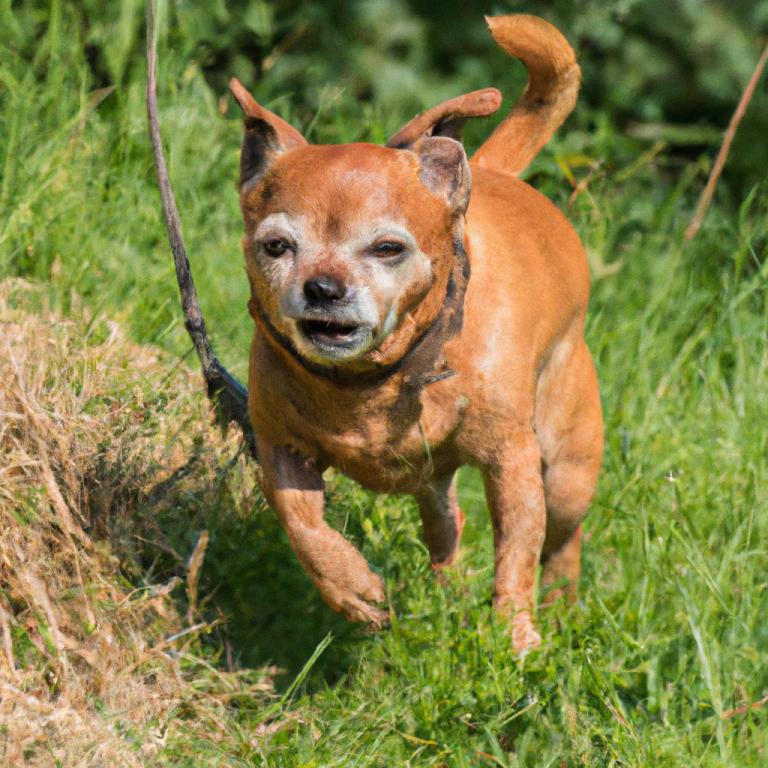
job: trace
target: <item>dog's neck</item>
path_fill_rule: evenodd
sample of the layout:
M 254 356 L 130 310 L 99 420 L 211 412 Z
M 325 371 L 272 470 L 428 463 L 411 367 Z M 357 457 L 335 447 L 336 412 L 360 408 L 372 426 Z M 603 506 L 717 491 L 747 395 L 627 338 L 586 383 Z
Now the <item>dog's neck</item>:
M 325 365 L 309 359 L 300 353 L 290 339 L 274 327 L 253 295 L 248 303 L 251 314 L 267 338 L 277 350 L 311 374 L 342 388 L 366 388 L 375 386 L 397 375 L 407 387 L 418 390 L 431 383 L 452 376 L 442 353 L 444 344 L 460 333 L 463 325 L 464 300 L 470 273 L 469 261 L 460 235 L 454 240 L 454 251 L 451 270 L 445 282 L 442 303 L 437 303 L 436 309 L 426 306 L 423 313 L 421 304 L 414 313 L 408 314 L 385 343 L 351 364 Z

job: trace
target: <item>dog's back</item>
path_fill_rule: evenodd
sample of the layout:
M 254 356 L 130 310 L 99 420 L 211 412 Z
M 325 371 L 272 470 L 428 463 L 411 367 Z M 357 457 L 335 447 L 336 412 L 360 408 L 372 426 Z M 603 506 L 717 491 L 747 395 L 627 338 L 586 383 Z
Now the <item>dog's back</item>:
M 531 388 L 521 387 L 519 393 L 531 392 L 561 339 L 572 336 L 582 345 L 583 324 L 589 296 L 589 273 L 586 255 L 570 223 L 551 201 L 517 178 L 572 110 L 579 90 L 580 70 L 568 41 L 553 27 L 535 16 L 519 15 L 486 19 L 495 39 L 506 52 L 522 60 L 529 72 L 529 85 L 518 103 L 471 159 L 472 193 L 466 216 L 465 241 L 472 272 L 465 303 L 465 329 L 460 343 L 473 360 L 474 368 L 484 368 L 487 374 L 498 366 L 511 372 L 520 361 L 531 380 Z M 487 338 L 489 325 L 504 330 L 497 334 L 491 351 L 473 331 L 476 325 Z M 522 328 L 525 338 L 517 338 Z

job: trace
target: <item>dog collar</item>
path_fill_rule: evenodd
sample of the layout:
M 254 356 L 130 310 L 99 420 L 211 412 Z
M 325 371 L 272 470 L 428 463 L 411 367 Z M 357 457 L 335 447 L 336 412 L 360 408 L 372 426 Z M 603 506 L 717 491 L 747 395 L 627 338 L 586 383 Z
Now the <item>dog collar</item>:
M 443 345 L 462 331 L 464 300 L 470 273 L 470 264 L 461 238 L 457 237 L 454 243 L 454 257 L 442 306 L 437 316 L 428 327 L 414 342 L 405 354 L 396 361 L 363 371 L 351 371 L 337 365 L 321 365 L 303 356 L 289 338 L 274 327 L 256 299 L 252 297 L 254 319 L 259 323 L 269 338 L 303 368 L 313 375 L 324 378 L 341 387 L 361 387 L 379 384 L 399 373 L 408 387 L 419 388 L 456 375 L 448 367 L 442 353 Z

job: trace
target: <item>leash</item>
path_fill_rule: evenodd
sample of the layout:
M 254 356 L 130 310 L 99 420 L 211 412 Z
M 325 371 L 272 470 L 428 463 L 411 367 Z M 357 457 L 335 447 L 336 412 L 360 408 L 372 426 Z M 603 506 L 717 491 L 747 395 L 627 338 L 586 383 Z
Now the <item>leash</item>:
M 248 414 L 248 393 L 246 388 L 222 365 L 213 351 L 207 336 L 205 324 L 200 308 L 188 258 L 184 245 L 180 219 L 166 164 L 157 117 L 156 86 L 156 49 L 157 43 L 154 0 L 147 0 L 147 53 L 148 65 L 146 99 L 155 166 L 166 228 L 173 256 L 186 327 L 201 363 L 208 396 L 214 405 L 220 423 L 224 429 L 233 421 L 242 428 L 244 438 L 252 455 L 256 458 L 255 438 Z

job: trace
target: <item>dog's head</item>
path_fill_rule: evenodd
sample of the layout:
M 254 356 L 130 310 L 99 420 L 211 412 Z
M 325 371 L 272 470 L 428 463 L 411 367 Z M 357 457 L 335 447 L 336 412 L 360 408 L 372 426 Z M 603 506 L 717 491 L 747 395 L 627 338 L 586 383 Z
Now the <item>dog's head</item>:
M 499 102 L 498 92 L 489 89 L 452 100 L 415 118 L 383 147 L 367 144 L 312 146 L 288 123 L 259 106 L 237 80 L 230 85 L 246 117 L 240 176 L 241 205 L 245 224 L 244 248 L 254 312 L 302 356 L 322 365 L 354 364 L 357 359 L 382 359 L 382 349 L 407 351 L 407 344 L 393 344 L 398 334 L 417 334 L 432 321 L 441 308 L 470 194 L 471 176 L 459 133 L 469 116 L 494 112 Z

